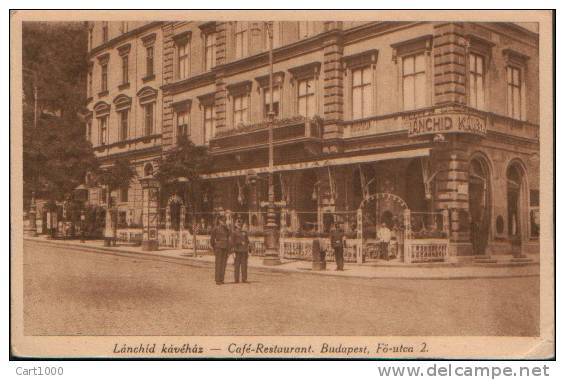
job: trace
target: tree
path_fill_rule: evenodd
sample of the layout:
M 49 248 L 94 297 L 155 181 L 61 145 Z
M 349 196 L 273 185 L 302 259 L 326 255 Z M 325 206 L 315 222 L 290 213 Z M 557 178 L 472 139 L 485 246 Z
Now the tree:
M 27 205 L 33 190 L 38 197 L 56 201 L 64 200 L 83 181 L 87 172 L 96 169 L 97 163 L 91 145 L 85 138 L 84 122 L 79 115 L 83 112 L 86 101 L 87 37 L 87 26 L 83 23 L 41 22 L 24 22 L 23 27 L 22 53 L 23 65 L 23 164 L 24 200 Z M 37 114 L 35 110 L 35 95 L 37 95 Z
M 199 189 L 201 180 L 201 174 L 209 171 L 213 165 L 208 153 L 207 147 L 203 146 L 197 146 L 186 137 L 181 137 L 178 141 L 175 147 L 166 152 L 160 161 L 155 176 L 164 190 L 170 193 L 186 194 L 188 198 L 184 200 L 193 205 L 198 204 Z M 188 182 L 189 187 L 187 192 L 186 185 L 184 182 Z M 196 211 L 194 205 L 191 210 Z
M 105 238 L 116 238 L 116 223 L 112 219 L 111 206 L 112 208 L 111 195 L 112 191 L 129 186 L 130 182 L 136 174 L 135 170 L 131 166 L 127 159 L 117 159 L 112 166 L 100 168 L 96 174 L 96 179 L 98 183 L 106 187 L 106 203 L 107 205 L 105 231 Z

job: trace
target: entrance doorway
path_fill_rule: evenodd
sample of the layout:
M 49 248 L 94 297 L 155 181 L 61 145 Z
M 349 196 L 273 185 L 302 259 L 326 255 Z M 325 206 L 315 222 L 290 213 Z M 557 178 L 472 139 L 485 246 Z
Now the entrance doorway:
M 469 182 L 469 204 L 470 226 L 471 241 L 474 255 L 485 255 L 490 232 L 490 186 L 488 166 L 484 160 L 479 158 L 471 159 L 470 165 Z

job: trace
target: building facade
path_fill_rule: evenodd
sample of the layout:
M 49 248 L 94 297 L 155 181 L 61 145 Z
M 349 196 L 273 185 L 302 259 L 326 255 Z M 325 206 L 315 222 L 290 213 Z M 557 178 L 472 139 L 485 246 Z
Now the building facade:
M 352 237 L 369 243 L 377 238 L 376 229 L 383 223 L 398 233 L 398 238 L 447 239 L 450 256 L 463 258 L 498 254 L 539 253 L 539 99 L 538 34 L 510 23 L 372 22 L 273 22 L 273 83 L 275 199 L 285 202 L 277 212 L 277 221 L 288 237 L 326 232 L 332 221 L 338 220 Z M 171 207 L 167 199 L 179 199 L 189 214 L 225 213 L 243 218 L 251 231 L 262 230 L 265 209 L 260 204 L 267 199 L 269 89 L 269 35 L 265 21 L 213 22 L 190 21 L 149 23 L 97 22 L 92 25 L 89 91 L 92 120 L 87 132 L 99 156 L 110 161 L 120 156 L 130 157 L 140 176 L 157 169 L 156 160 L 186 134 L 197 145 L 207 145 L 214 162 L 214 171 L 205 174 L 198 204 L 189 205 L 180 194 L 162 194 L 162 208 Z M 115 197 L 132 222 L 142 202 L 139 184 L 135 182 Z M 91 188 L 90 201 L 96 203 L 102 189 Z M 165 210 L 168 228 L 181 224 L 171 222 L 171 210 Z

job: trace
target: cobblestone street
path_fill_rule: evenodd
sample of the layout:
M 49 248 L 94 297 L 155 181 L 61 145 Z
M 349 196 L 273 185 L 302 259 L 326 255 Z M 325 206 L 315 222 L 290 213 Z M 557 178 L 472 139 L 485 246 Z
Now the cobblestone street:
M 376 335 L 486 335 L 531 336 L 539 333 L 539 277 L 487 279 L 435 280 L 341 278 L 295 273 L 278 273 L 250 270 L 250 284 L 232 284 L 231 259 L 224 286 L 216 286 L 213 280 L 213 268 L 101 254 L 38 244 L 27 240 L 24 245 L 24 335 Z

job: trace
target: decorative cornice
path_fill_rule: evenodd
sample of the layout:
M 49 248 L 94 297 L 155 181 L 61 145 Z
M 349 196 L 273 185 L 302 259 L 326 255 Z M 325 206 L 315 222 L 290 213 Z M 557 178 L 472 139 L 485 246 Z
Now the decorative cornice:
M 108 63 L 108 62 L 110 58 L 110 54 L 108 52 L 106 53 L 101 55 L 97 57 L 97 61 L 98 60 L 100 64 L 104 64 Z
M 200 105 L 213 105 L 215 101 L 215 92 L 211 92 L 206 94 L 198 96 L 197 95 L 198 102 L 199 100 Z
M 198 26 L 202 32 L 204 34 L 216 33 L 216 22 L 214 21 L 209 21 Z
M 342 62 L 348 67 L 355 67 L 373 64 L 376 64 L 378 56 L 378 49 L 372 49 L 362 52 L 342 57 Z
M 252 82 L 249 80 L 245 80 L 240 82 L 229 84 L 226 87 L 230 95 L 234 96 L 248 94 L 251 90 L 252 86 Z
M 147 35 L 140 37 L 144 46 L 147 47 L 153 46 L 156 40 L 156 33 L 154 32 Z
M 281 71 L 278 72 L 274 73 L 273 74 L 273 85 L 278 86 L 276 85 L 281 85 L 284 81 L 285 72 Z M 269 85 L 269 74 L 259 76 L 254 79 L 258 82 L 258 83 L 260 87 L 268 87 Z
M 187 43 L 191 40 L 192 34 L 192 32 L 190 31 L 185 31 L 183 32 L 172 36 L 173 41 L 178 45 L 183 45 Z
M 419 51 L 424 51 L 431 52 L 433 39 L 433 35 L 430 34 L 411 39 L 395 43 L 390 45 L 393 50 L 393 54 L 392 57 L 394 62 L 396 62 L 397 58 L 404 55 L 415 53 Z
M 158 94 L 157 90 L 149 86 L 144 86 L 136 94 L 139 99 L 140 103 L 144 103 L 155 100 Z
M 119 94 L 114 98 L 113 103 L 115 106 L 116 110 L 121 110 L 126 109 L 131 107 L 132 99 L 132 98 L 124 94 Z
M 503 55 L 505 58 L 507 64 L 514 64 L 523 65 L 529 60 L 529 56 L 515 50 L 508 48 L 502 50 Z
M 182 111 L 186 111 L 190 109 L 192 104 L 192 99 L 184 99 L 186 100 L 182 100 L 172 103 L 171 105 L 173 109 L 177 112 Z
M 107 103 L 103 101 L 99 101 L 94 105 L 93 109 L 96 116 L 104 116 L 109 114 L 111 106 Z
M 126 55 L 130 52 L 131 48 L 131 43 L 127 43 L 117 47 L 117 48 L 119 55 L 122 56 Z
M 321 62 L 317 61 L 287 69 L 295 79 L 305 78 L 311 76 L 316 76 L 319 74 L 321 66 Z
M 175 94 L 180 92 L 187 91 L 215 83 L 215 74 L 212 70 L 198 75 L 190 77 L 186 79 L 163 85 L 161 88 L 165 94 Z

